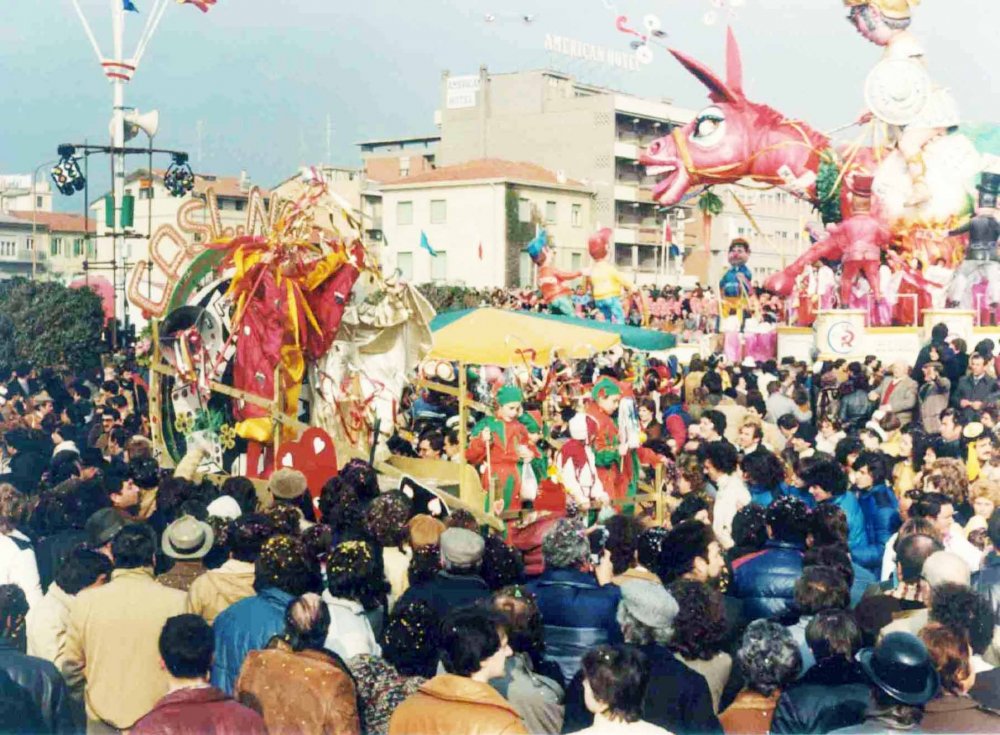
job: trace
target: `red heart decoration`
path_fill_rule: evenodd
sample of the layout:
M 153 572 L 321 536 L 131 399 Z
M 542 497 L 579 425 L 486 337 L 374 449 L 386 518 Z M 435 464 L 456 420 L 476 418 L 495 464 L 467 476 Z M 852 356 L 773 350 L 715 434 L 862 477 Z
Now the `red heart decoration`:
M 310 493 L 314 499 L 319 497 L 322 486 L 331 478 L 338 474 L 338 468 L 336 450 L 333 441 L 325 430 L 317 427 L 311 427 L 305 431 L 297 441 L 283 443 L 279 448 L 275 469 L 288 468 L 299 470 L 305 475 Z

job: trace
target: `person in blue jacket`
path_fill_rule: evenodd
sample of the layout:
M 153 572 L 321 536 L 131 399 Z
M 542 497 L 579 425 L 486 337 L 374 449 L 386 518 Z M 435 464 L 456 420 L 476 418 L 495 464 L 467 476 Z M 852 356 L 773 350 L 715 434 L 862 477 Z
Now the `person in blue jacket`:
M 804 486 L 818 505 L 831 504 L 840 508 L 846 516 L 848 528 L 848 546 L 852 557 L 856 563 L 860 563 L 857 557 L 858 550 L 862 552 L 868 541 L 865 524 L 865 518 L 860 505 L 854 493 L 848 490 L 848 478 L 840 464 L 834 461 L 822 460 L 809 465 L 802 471 L 800 476 Z
M 762 448 L 758 449 L 744 456 L 741 462 L 741 469 L 753 503 L 766 507 L 779 497 L 788 495 L 799 499 L 811 507 L 815 504 L 811 496 L 798 488 L 785 482 L 785 469 L 780 459 L 774 454 Z
M 865 544 L 857 549 L 850 549 L 855 561 L 876 574 L 880 573 L 882 560 L 887 541 L 899 528 L 901 524 L 898 501 L 893 491 L 886 483 L 888 473 L 886 459 L 880 452 L 865 451 L 859 455 L 854 464 L 855 479 L 854 483 L 858 493 L 858 502 L 863 513 L 866 538 Z
M 239 601 L 224 610 L 214 621 L 215 653 L 211 673 L 211 684 L 231 695 L 243 663 L 249 651 L 263 649 L 274 635 L 284 632 L 286 610 L 290 602 L 307 592 L 319 592 L 322 584 L 320 569 L 301 541 L 286 535 L 276 535 L 265 541 L 256 564 L 254 586 L 257 594 Z
M 803 552 L 809 527 L 809 508 L 799 499 L 782 495 L 767 508 L 767 525 L 768 539 L 763 550 L 746 555 L 732 562 L 733 578 L 732 593 L 743 601 L 744 613 L 747 619 L 784 617 L 793 610 L 795 585 L 803 570 Z
M 619 587 L 611 582 L 613 571 L 608 550 L 604 549 L 599 561 L 591 558 L 591 547 L 586 530 L 578 521 L 564 518 L 559 520 L 545 536 L 542 543 L 542 553 L 545 564 L 543 573 L 525 587 L 534 595 L 543 620 L 547 656 L 558 664 L 566 682 L 570 682 L 579 670 L 581 657 L 589 649 L 596 645 L 621 643 L 622 637 L 616 614 L 621 595 Z

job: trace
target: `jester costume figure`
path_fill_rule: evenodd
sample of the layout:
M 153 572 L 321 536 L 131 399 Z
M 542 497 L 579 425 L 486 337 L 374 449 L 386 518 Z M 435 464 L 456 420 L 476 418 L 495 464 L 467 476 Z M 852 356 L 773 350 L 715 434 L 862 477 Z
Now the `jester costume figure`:
M 327 351 L 335 338 L 354 283 L 358 277 L 364 256 L 360 241 L 323 252 L 308 242 L 292 247 L 275 246 L 262 238 L 247 236 L 209 247 L 226 250 L 226 264 L 233 263 L 237 269 L 227 295 L 238 305 L 233 320 L 240 330 L 233 370 L 233 387 L 267 399 L 274 399 L 276 386 L 280 389 L 285 412 L 293 416 L 297 410 L 299 394 L 307 360 L 315 360 Z M 272 422 L 268 410 L 240 400 L 233 405 L 237 435 L 261 443 L 271 440 Z
M 479 466 L 484 488 L 489 496 L 492 485 L 504 502 L 504 510 L 519 510 L 521 506 L 521 461 L 534 459 L 539 456 L 537 450 L 531 443 L 527 428 L 518 419 L 524 397 L 518 388 L 508 385 L 498 390 L 497 399 L 498 407 L 495 416 L 484 417 L 471 431 L 472 438 L 466 453 L 466 462 Z
M 538 287 L 541 292 L 543 301 L 552 313 L 570 316 L 575 316 L 575 310 L 571 297 L 572 291 L 566 283 L 582 276 L 580 271 L 571 272 L 559 270 L 555 265 L 555 254 L 549 242 L 546 231 L 542 229 L 534 239 L 527 245 L 527 252 L 538 269 Z
M 599 480 L 604 491 L 611 499 L 619 499 L 625 497 L 628 489 L 628 480 L 623 470 L 623 453 L 620 449 L 619 430 L 613 417 L 616 413 L 621 399 L 621 388 L 612 380 L 604 376 L 595 384 L 591 392 L 592 400 L 587 402 L 585 412 L 593 421 L 592 447 Z

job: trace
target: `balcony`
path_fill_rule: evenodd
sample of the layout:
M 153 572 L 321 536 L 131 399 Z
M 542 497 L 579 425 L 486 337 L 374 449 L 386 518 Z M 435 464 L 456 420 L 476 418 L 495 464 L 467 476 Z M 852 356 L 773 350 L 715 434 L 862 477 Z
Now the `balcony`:
M 649 245 L 658 246 L 663 242 L 663 227 L 654 221 L 623 218 L 619 218 L 614 233 L 615 243 L 634 245 Z
M 614 195 L 616 200 L 629 202 L 638 201 L 638 187 L 634 185 L 625 185 L 616 183 L 614 190 Z
M 636 143 L 622 140 L 617 140 L 614 145 L 614 153 L 616 158 L 621 159 L 625 159 L 631 161 L 637 160 L 641 149 Z
M 614 239 L 616 244 L 622 244 L 633 245 L 637 243 L 638 230 L 634 228 L 619 226 L 614 229 Z

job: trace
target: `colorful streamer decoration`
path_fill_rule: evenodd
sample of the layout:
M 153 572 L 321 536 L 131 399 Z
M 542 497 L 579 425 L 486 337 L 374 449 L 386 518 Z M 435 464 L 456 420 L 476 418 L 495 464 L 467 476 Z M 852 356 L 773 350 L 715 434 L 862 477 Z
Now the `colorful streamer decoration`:
M 659 17 L 653 14 L 647 14 L 643 20 L 643 27 L 645 32 L 641 32 L 631 27 L 627 16 L 623 15 L 617 16 L 615 22 L 616 29 L 620 32 L 634 37 L 629 46 L 636 51 L 636 55 L 640 62 L 647 64 L 652 62 L 653 56 L 649 44 L 667 36 L 666 32 L 662 30 L 662 26 Z M 666 48 L 661 42 L 661 47 Z
M 179 4 L 187 4 L 195 6 L 204 13 L 208 12 L 210 8 L 216 4 L 217 0 L 177 0 Z M 127 2 L 130 0 L 124 0 Z

